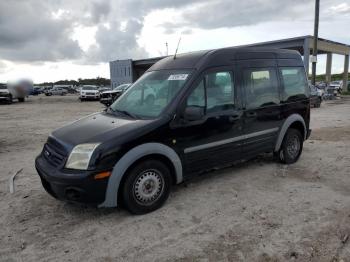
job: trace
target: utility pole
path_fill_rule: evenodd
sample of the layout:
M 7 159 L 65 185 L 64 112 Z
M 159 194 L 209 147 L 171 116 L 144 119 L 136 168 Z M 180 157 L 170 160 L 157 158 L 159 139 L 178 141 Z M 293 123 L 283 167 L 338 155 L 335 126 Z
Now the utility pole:
M 318 50 L 317 49 L 318 37 L 319 19 L 319 14 L 320 0 L 315 0 L 315 11 L 314 30 L 313 48 L 312 65 L 312 85 L 315 85 L 316 79 L 316 70 L 317 58 L 317 54 Z
M 166 47 L 166 56 L 168 56 L 168 42 L 165 43 Z

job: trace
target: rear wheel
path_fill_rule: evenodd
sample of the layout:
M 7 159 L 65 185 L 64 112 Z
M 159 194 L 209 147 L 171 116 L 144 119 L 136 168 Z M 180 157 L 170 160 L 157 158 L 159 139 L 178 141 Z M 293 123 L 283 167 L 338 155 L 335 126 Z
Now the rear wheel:
M 154 211 L 162 206 L 169 196 L 171 185 L 171 175 L 168 167 L 158 160 L 146 160 L 138 164 L 128 172 L 127 176 L 123 184 L 121 189 L 123 205 L 127 210 L 134 214 L 143 214 Z
M 301 133 L 298 129 L 290 128 L 285 135 L 280 150 L 277 152 L 277 156 L 280 162 L 287 164 L 291 164 L 296 162 L 299 158 L 302 152 L 303 144 L 303 138 Z
M 23 98 L 18 98 L 19 103 L 20 102 L 24 102 L 25 100 L 24 96 Z

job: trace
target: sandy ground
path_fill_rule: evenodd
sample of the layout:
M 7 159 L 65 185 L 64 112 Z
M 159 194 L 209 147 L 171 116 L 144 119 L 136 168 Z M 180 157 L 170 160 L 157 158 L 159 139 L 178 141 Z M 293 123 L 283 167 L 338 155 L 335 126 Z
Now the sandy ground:
M 185 185 L 176 186 L 164 207 L 150 214 L 134 217 L 124 210 L 88 208 L 65 203 L 55 200 L 44 191 L 34 168 L 34 159 L 41 149 L 49 133 L 57 127 L 103 108 L 98 102 L 79 103 L 75 96 L 59 97 L 43 97 L 30 98 L 28 102 L 0 106 L 0 261 L 290 261 L 350 261 L 350 144 L 350 99 L 324 103 L 320 109 L 312 109 L 312 137 L 305 144 L 301 159 L 294 165 L 281 165 L 273 161 L 271 155 L 265 155 L 234 167 L 210 173 Z M 22 172 L 16 177 L 16 193 L 9 194 L 8 178 L 23 167 Z

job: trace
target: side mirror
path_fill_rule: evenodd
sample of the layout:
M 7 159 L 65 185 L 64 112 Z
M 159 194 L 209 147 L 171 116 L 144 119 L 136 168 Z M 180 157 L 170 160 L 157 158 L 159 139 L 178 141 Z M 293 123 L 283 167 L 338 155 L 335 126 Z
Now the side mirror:
M 204 108 L 196 106 L 187 106 L 184 113 L 184 119 L 190 121 L 197 121 L 202 119 L 204 115 Z

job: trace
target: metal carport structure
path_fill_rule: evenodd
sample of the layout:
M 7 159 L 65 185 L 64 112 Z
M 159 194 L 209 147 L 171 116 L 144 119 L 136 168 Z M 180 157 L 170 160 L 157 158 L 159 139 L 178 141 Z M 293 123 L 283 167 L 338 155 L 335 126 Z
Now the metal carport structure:
M 158 57 L 154 58 L 137 60 L 118 60 L 110 62 L 111 84 L 113 87 L 123 83 L 133 82 L 138 78 L 152 65 L 164 57 Z M 310 56 L 312 53 L 313 36 L 308 35 L 299 37 L 285 39 L 258 43 L 240 46 L 241 47 L 262 47 L 286 49 L 297 50 L 304 58 L 304 62 L 307 72 L 309 72 Z M 350 45 L 345 44 L 321 38 L 318 38 L 318 55 L 327 55 L 326 66 L 326 82 L 329 83 L 331 79 L 332 58 L 333 54 L 344 55 L 344 63 L 343 86 L 346 87 L 348 79 L 349 65 Z

